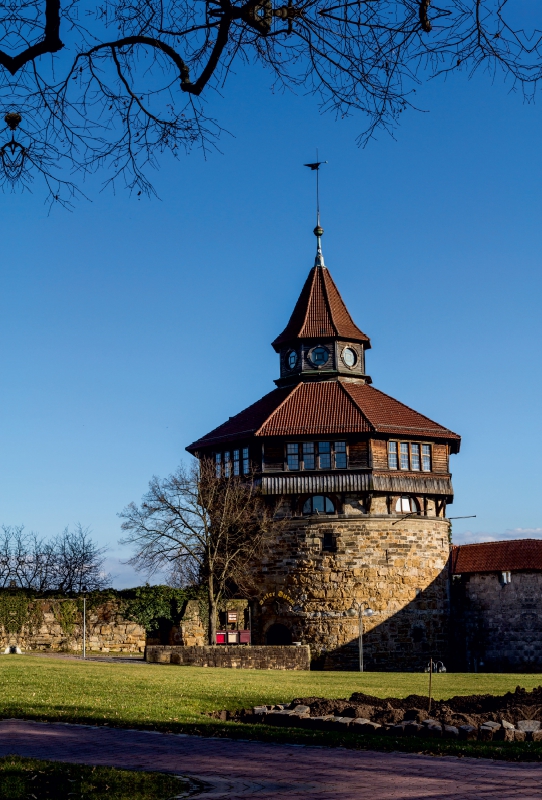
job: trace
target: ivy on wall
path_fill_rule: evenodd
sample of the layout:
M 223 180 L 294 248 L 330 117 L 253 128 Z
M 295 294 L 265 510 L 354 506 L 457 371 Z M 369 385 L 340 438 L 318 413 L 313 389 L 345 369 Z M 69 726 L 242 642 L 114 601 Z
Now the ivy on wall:
M 36 604 L 25 592 L 12 592 L 0 592 L 0 624 L 9 635 L 15 635 L 21 631 L 23 627 L 33 633 L 38 630 L 43 620 L 43 615 L 40 604 Z
M 179 621 L 187 601 L 194 599 L 198 601 L 201 618 L 205 626 L 207 614 L 205 595 L 197 588 L 180 589 L 167 586 L 154 586 L 146 585 L 126 590 L 118 590 L 110 589 L 88 593 L 86 597 L 87 621 L 90 614 L 109 603 L 114 606 L 113 613 L 142 626 L 147 633 L 158 629 L 162 620 L 174 624 Z M 32 633 L 38 630 L 43 621 L 42 600 L 50 600 L 55 618 L 66 635 L 72 635 L 75 629 L 82 621 L 83 602 L 81 596 L 50 592 L 38 594 L 19 589 L 0 589 L 0 626 L 11 636 L 22 632 L 23 628 Z

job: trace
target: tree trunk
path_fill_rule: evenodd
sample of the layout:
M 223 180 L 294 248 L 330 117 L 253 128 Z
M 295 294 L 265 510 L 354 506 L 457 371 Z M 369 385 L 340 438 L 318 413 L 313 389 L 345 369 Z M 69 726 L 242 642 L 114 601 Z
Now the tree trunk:
M 208 645 L 216 645 L 217 604 L 213 588 L 213 582 L 211 577 L 208 583 L 208 607 L 209 611 L 208 624 Z

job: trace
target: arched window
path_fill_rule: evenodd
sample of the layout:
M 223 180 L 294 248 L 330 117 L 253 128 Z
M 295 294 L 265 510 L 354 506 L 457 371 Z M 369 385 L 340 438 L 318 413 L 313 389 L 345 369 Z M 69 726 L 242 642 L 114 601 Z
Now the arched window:
M 412 497 L 407 496 L 403 496 L 398 499 L 395 507 L 395 511 L 399 513 L 415 513 L 419 512 L 419 507 L 417 501 Z
M 303 514 L 331 514 L 335 513 L 335 507 L 333 502 L 328 496 L 316 495 L 315 496 L 309 497 L 304 504 L 303 509 Z

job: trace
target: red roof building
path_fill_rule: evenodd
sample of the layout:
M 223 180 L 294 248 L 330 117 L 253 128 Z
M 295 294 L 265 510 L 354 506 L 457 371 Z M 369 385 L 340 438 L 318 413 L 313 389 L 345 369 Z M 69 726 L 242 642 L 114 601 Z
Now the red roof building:
M 459 452 L 460 437 L 454 432 L 372 386 L 366 371 L 366 352 L 371 346 L 370 339 L 354 322 L 323 260 L 319 238 L 317 256 L 287 325 L 272 345 L 280 358 L 280 377 L 275 381 L 277 388 L 190 445 L 187 450 L 195 455 L 212 457 L 225 475 L 254 472 L 261 477 L 264 492 L 303 498 L 302 507 L 309 492 L 333 492 L 333 509 L 340 510 L 344 488 L 364 492 L 366 508 L 370 506 L 369 493 L 385 493 L 389 513 L 394 513 L 400 495 L 410 494 L 412 509 L 424 514 L 430 508 L 440 516 L 453 497 L 448 459 L 450 454 Z
M 503 541 L 454 546 L 451 555 L 451 570 L 453 575 L 480 573 L 529 571 L 542 571 L 542 540 L 528 539 L 518 539 L 520 540 Z

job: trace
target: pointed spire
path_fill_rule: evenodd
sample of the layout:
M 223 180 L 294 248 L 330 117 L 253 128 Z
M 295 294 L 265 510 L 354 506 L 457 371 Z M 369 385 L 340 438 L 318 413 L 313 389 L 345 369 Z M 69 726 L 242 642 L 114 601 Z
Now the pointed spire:
M 321 242 L 321 238 L 324 232 L 323 228 L 320 226 L 320 222 L 319 209 L 317 215 L 317 224 L 313 231 L 314 234 L 317 238 L 317 249 L 315 261 L 314 267 L 326 268 L 322 251 Z

